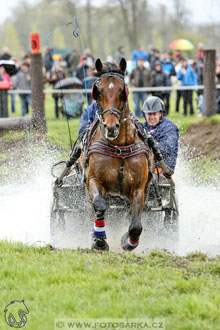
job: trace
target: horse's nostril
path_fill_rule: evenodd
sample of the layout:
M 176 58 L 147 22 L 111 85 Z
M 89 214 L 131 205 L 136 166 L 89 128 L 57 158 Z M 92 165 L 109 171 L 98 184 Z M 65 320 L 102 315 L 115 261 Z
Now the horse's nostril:
M 118 124 L 116 124 L 116 128 L 119 129 L 120 125 Z
M 104 122 L 104 128 L 108 127 L 107 126 Z

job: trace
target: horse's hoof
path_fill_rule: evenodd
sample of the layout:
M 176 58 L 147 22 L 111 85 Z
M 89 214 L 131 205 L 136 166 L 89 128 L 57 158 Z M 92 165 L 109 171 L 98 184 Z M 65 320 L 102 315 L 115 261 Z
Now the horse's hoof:
M 101 238 L 93 237 L 93 240 L 91 248 L 92 249 L 105 251 L 109 251 L 109 246 L 106 240 L 106 239 Z
M 131 251 L 133 250 L 138 246 L 139 242 L 140 241 L 134 242 L 133 243 L 129 237 L 129 234 L 127 232 L 122 236 L 121 240 L 121 244 L 122 248 L 126 251 Z

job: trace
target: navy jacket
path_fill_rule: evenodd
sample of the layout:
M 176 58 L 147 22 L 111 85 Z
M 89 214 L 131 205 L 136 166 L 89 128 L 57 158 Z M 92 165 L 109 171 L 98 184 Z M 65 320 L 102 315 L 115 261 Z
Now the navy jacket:
M 161 152 L 164 160 L 167 165 L 174 171 L 176 163 L 176 161 L 178 153 L 178 146 L 179 130 L 177 126 L 171 121 L 164 117 L 162 117 L 159 123 L 159 124 L 154 127 L 151 127 L 146 121 L 144 124 L 147 128 L 149 133 L 153 136 L 155 140 L 158 144 L 159 149 Z M 158 166 L 160 167 L 159 163 Z
M 96 114 L 97 108 L 96 102 L 94 102 L 88 106 L 83 112 L 80 118 L 79 129 L 79 136 L 83 133 L 88 123 L 88 122 L 90 118 L 90 122 L 93 122 L 95 118 Z

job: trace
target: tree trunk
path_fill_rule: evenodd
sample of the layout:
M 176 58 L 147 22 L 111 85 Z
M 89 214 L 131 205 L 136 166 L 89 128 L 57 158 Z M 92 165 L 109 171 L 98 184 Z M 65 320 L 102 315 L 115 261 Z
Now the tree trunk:
M 86 17 L 87 23 L 86 21 L 87 27 L 87 43 L 89 49 L 90 47 L 91 52 L 93 51 L 92 42 L 92 19 L 91 4 L 91 0 L 87 0 L 86 11 Z
M 139 39 L 137 33 L 137 5 L 136 0 L 131 0 L 131 5 L 132 21 L 132 41 L 133 49 L 136 49 L 139 44 L 139 40 L 137 39 Z
M 205 114 L 207 116 L 211 116 L 215 114 L 216 114 L 216 85 L 215 81 L 216 73 L 216 50 L 205 50 L 204 53 L 204 70 L 203 72 L 204 90 Z
M 46 133 L 47 129 L 46 128 L 46 122 L 44 108 L 43 87 L 43 66 L 42 57 L 41 53 L 37 53 L 35 54 L 31 54 L 31 81 L 32 101 L 33 119 L 33 123 L 35 128 L 43 133 Z

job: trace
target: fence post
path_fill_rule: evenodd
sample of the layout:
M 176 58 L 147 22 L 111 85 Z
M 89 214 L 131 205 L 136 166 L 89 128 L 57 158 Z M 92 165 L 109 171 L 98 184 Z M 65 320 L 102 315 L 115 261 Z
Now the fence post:
M 31 33 L 31 45 L 32 49 L 31 58 L 31 84 L 32 102 L 33 120 L 33 124 L 35 128 L 45 134 L 47 130 L 46 125 L 46 121 L 44 107 L 43 84 L 43 66 L 42 55 L 40 52 L 40 41 L 38 33 Z
M 205 111 L 205 115 L 207 116 L 211 116 L 215 114 L 216 114 L 216 84 L 215 80 L 216 74 L 216 50 L 205 50 L 204 53 L 204 70 L 203 74 L 204 88 L 204 93 Z
M 0 89 L 0 115 L 1 119 L 2 117 L 4 118 L 8 117 L 8 90 L 6 89 Z

